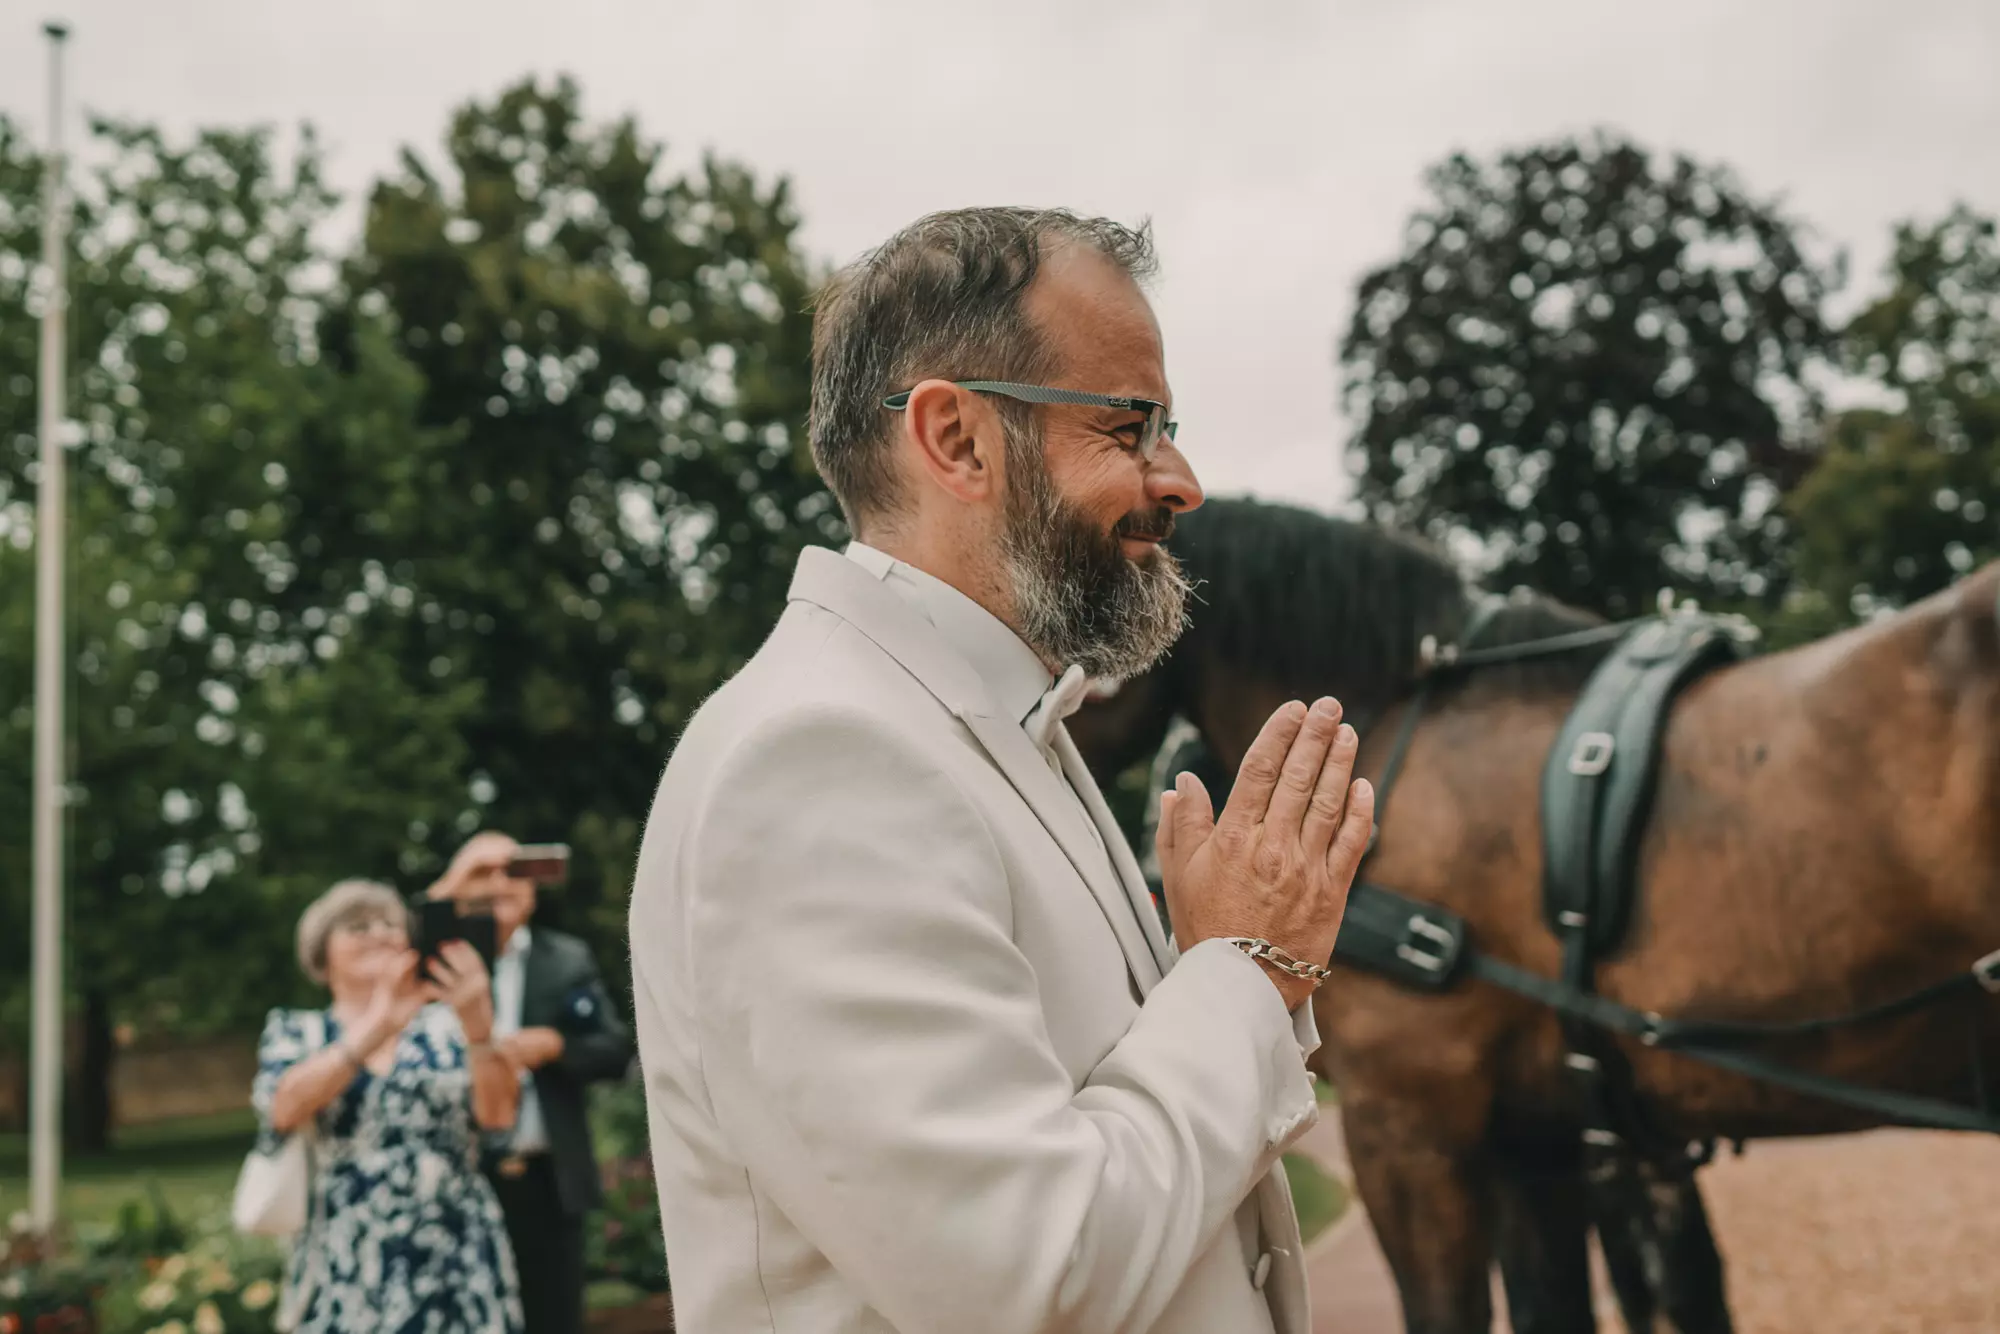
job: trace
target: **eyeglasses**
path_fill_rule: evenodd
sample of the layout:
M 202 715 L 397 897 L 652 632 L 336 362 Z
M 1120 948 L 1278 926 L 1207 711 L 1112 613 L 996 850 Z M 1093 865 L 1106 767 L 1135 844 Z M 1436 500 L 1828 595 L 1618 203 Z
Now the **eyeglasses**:
M 1152 400 L 1006 382 L 971 380 L 950 383 L 977 392 L 996 394 L 1028 403 L 1099 407 L 1145 414 L 1143 422 L 1132 424 L 1138 432 L 1137 440 L 1127 448 L 1145 462 L 1152 463 L 1161 439 L 1176 440 L 1178 423 L 1167 419 L 1167 405 Z M 884 408 L 900 411 L 907 406 L 911 391 L 903 391 L 883 399 Z
M 386 915 L 366 915 L 335 923 L 332 928 L 333 932 L 353 936 L 367 936 L 379 932 L 401 932 L 407 929 L 404 924 Z

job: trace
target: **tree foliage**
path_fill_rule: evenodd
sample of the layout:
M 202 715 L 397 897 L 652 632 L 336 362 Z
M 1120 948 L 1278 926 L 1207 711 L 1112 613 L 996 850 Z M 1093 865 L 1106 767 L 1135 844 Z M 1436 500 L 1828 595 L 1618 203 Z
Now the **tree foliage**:
M 70 979 L 101 1049 L 113 1018 L 196 1026 L 237 1024 L 299 989 L 288 943 L 297 909 L 333 877 L 368 873 L 416 889 L 457 841 L 482 825 L 577 845 L 578 882 L 549 905 L 611 944 L 651 787 L 679 726 L 714 683 L 752 651 L 778 608 L 799 545 L 839 535 L 837 514 L 798 447 L 808 384 L 809 285 L 786 188 L 714 158 L 678 174 L 632 123 L 587 124 L 573 86 L 523 84 L 454 118 L 441 171 L 413 156 L 372 194 L 359 247 L 343 255 L 325 248 L 332 205 L 309 133 L 286 154 L 267 132 L 208 132 L 178 144 L 141 125 L 97 124 L 78 182 L 72 261 Z M 0 797 L 25 818 L 31 775 L 35 324 L 15 319 L 0 328 L 0 644 Z M 0 120 L 0 304 L 32 308 L 41 166 L 12 125 Z M 0 948 L 16 1017 L 27 955 L 27 847 L 24 839 L 0 841 Z
M 687 714 L 758 643 L 780 604 L 799 545 L 840 535 L 836 511 L 798 446 L 808 393 L 808 273 L 786 187 L 714 158 L 678 174 L 630 121 L 588 124 L 569 83 L 523 84 L 455 116 L 438 171 L 413 155 L 371 194 L 363 237 L 344 254 L 327 248 L 333 206 L 312 135 L 282 146 L 267 132 L 206 132 L 177 143 L 142 125 L 99 123 L 75 173 L 71 330 L 69 980 L 86 1013 L 88 1140 L 101 1138 L 111 1021 L 233 1026 L 301 990 L 288 946 L 298 908 L 335 877 L 372 874 L 414 891 L 461 838 L 484 825 L 577 845 L 578 881 L 548 905 L 609 944 L 622 935 L 624 885 L 658 769 Z M 32 319 L 0 325 L 0 799 L 25 823 L 31 779 L 36 333 Z M 0 119 L 0 306 L 34 310 L 41 165 L 12 125 Z M 0 1010 L 18 1019 L 26 970 L 28 845 L 0 839 Z
M 1604 135 L 1507 151 L 1488 163 L 1454 154 L 1427 173 L 1428 200 L 1410 220 L 1400 257 L 1366 275 L 1341 350 L 1360 499 L 1374 516 L 1478 548 L 1489 573 L 1615 616 L 1645 609 L 1662 586 L 1723 598 L 1774 596 L 1785 583 L 1783 520 L 1774 502 L 1811 460 L 1799 447 L 1816 407 L 1807 372 L 1831 347 L 1821 307 L 1839 272 L 1807 255 L 1795 224 L 1778 209 L 1747 194 L 1725 170 L 1678 157 L 1662 164 L 1631 143 Z
M 427 503 L 390 531 L 344 534 L 353 553 L 394 548 L 422 598 L 448 609 L 415 625 L 403 648 L 407 672 L 479 683 L 479 697 L 462 730 L 473 780 L 490 798 L 490 820 L 527 840 L 568 839 L 577 851 L 571 887 L 548 897 L 548 911 L 610 944 L 623 936 L 625 888 L 654 784 L 671 743 L 699 700 L 754 649 L 780 607 L 799 545 L 838 535 L 837 511 L 814 475 L 802 444 L 809 369 L 809 275 L 785 183 L 761 184 L 747 169 L 713 158 L 679 173 L 630 120 L 590 123 L 566 80 L 546 89 L 525 82 L 455 115 L 439 168 L 407 153 L 399 175 L 375 188 L 352 281 L 359 317 L 385 312 L 401 352 L 422 376 L 419 424 L 452 444 L 426 454 L 418 472 Z M 432 838 L 432 854 L 442 856 L 453 838 Z
M 298 990 L 287 937 L 302 898 L 338 874 L 393 874 L 410 819 L 447 818 L 465 806 L 457 722 L 477 690 L 445 685 L 414 692 L 387 655 L 412 604 L 378 566 L 318 564 L 312 529 L 329 490 L 299 482 L 320 477 L 329 452 L 347 456 L 348 507 L 410 508 L 419 497 L 396 461 L 423 448 L 413 419 L 418 382 L 377 329 L 356 336 L 362 354 L 340 368 L 319 357 L 313 324 L 335 269 L 315 237 L 331 206 L 309 138 L 282 170 L 268 134 L 211 132 L 178 145 L 143 127 L 99 122 L 76 180 L 70 317 L 69 744 L 68 860 L 70 982 L 86 1004 L 88 1049 L 101 1061 L 111 1018 L 159 1017 L 194 1026 L 235 1021 Z M 7 320 L 0 348 L 0 476 L 0 787 L 25 834 L 33 723 L 34 489 L 37 468 L 34 320 Z M 0 131 L 0 306 L 30 307 L 32 238 L 40 230 L 39 166 L 10 125 Z M 26 976 L 27 838 L 0 840 L 7 926 L 0 972 L 16 984 Z M 102 1078 L 79 1099 L 87 1139 L 102 1138 Z
M 1803 588 L 1795 614 L 1823 627 L 1928 596 L 2000 552 L 2000 242 L 1994 221 L 1961 204 L 1933 222 L 1900 225 L 1888 271 L 1888 291 L 1849 322 L 1842 337 L 1849 371 L 1881 388 L 1897 408 L 1852 410 L 1831 423 L 1823 456 L 1789 501 L 1799 538 L 1798 562 Z

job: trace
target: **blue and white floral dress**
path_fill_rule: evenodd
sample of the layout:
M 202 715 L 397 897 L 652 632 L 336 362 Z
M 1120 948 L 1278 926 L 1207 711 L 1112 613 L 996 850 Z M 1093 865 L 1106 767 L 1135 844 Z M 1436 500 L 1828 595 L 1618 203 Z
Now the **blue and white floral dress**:
M 448 1006 L 427 1005 L 397 1039 L 395 1064 L 384 1076 L 365 1070 L 318 1114 L 311 1154 L 313 1176 L 306 1229 L 295 1242 L 287 1271 L 288 1304 L 299 1311 L 297 1334 L 520 1334 L 524 1324 L 517 1277 L 498 1200 L 478 1166 L 480 1133 L 472 1115 L 472 1080 L 462 1028 Z M 311 1012 L 276 1009 L 267 1017 L 252 1096 L 267 1150 L 278 1143 L 269 1121 L 272 1099 L 281 1076 L 320 1046 L 320 1025 Z M 329 1011 L 324 1013 L 325 1042 L 337 1040 L 341 1027 Z

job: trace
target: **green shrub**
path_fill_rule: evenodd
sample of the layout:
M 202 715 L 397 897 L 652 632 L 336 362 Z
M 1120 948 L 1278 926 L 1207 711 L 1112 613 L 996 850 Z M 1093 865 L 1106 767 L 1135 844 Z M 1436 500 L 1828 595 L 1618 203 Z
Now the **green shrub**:
M 645 1156 L 649 1150 L 649 1133 L 642 1085 L 636 1076 L 624 1080 L 591 1086 L 589 1114 L 596 1148 L 604 1160 L 615 1160 Z
M 592 1278 L 617 1281 L 649 1293 L 667 1292 L 669 1287 L 656 1184 L 653 1177 L 650 1158 L 642 1153 L 635 1157 L 615 1159 L 607 1163 L 604 1172 L 605 1207 L 592 1219 L 587 1241 L 587 1266 Z
M 79 1234 L 88 1253 L 95 1259 L 108 1262 L 149 1260 L 167 1256 L 186 1250 L 194 1239 L 191 1229 L 173 1213 L 157 1182 L 148 1180 L 144 1199 L 128 1199 L 119 1206 L 115 1219 L 108 1227 L 80 1228 Z
M 58 1237 L 46 1237 L 32 1230 L 25 1215 L 18 1215 L 0 1230 L 0 1334 L 90 1334 L 97 1329 L 93 1314 L 96 1297 L 104 1282 L 103 1274 L 86 1253 Z

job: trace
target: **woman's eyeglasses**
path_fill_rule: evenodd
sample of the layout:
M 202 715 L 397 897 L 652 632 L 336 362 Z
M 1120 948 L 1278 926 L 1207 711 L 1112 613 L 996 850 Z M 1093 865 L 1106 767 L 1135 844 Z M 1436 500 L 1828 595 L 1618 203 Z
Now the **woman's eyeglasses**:
M 364 917 L 359 917 L 335 924 L 333 930 L 341 934 L 359 937 L 372 935 L 379 932 L 392 933 L 403 933 L 407 931 L 406 924 L 385 915 L 371 915 Z

